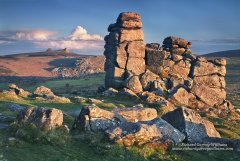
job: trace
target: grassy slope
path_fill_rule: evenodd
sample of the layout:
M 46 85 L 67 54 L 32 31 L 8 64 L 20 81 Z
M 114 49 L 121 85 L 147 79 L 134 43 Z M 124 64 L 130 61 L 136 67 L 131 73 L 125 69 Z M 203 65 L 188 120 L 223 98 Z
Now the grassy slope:
M 33 161 L 37 160 L 62 161 L 84 161 L 93 160 L 100 161 L 129 160 L 133 161 L 144 160 L 167 160 L 192 161 L 190 160 L 199 161 L 231 161 L 239 161 L 240 155 L 235 152 L 229 151 L 211 151 L 207 152 L 185 151 L 177 152 L 171 151 L 167 151 L 159 149 L 155 151 L 150 148 L 139 148 L 133 147 L 126 149 L 110 143 L 93 138 L 87 139 L 77 139 L 69 142 L 63 145 L 35 144 L 27 142 L 21 141 L 17 143 L 5 142 L 6 130 L 0 130 L 0 160 L 19 161 Z M 66 95 L 70 97 L 74 95 L 79 95 L 86 96 L 83 94 L 87 91 L 95 91 L 99 85 L 102 85 L 104 81 L 104 76 L 100 76 L 96 77 L 88 78 L 77 80 L 54 80 L 29 86 L 23 83 L 19 86 L 32 92 L 37 86 L 43 85 L 50 88 L 59 95 Z M 34 105 L 59 108 L 65 111 L 82 108 L 81 104 L 74 103 L 64 104 L 41 103 L 28 99 L 17 100 L 17 103 L 30 106 Z M 225 130 L 224 137 L 233 138 L 240 138 L 240 129 L 238 126 L 232 127 L 232 123 L 226 123 L 222 120 L 212 119 L 217 128 Z M 131 100 L 124 98 L 105 98 L 90 92 L 88 96 L 106 100 L 102 107 L 109 108 L 108 103 L 113 103 L 117 105 L 124 104 L 129 106 L 138 103 L 137 101 Z M 236 69 L 233 62 L 233 66 L 229 66 L 228 74 L 227 78 L 228 86 L 234 84 L 238 77 L 231 77 L 237 73 L 235 72 L 230 72 Z M 16 101 L 6 100 L 1 102 L 0 103 L 0 109 L 1 113 L 8 115 L 16 116 L 17 113 L 12 112 L 5 108 L 6 103 L 11 102 L 16 102 Z M 64 123 L 71 125 L 74 119 L 73 117 Z M 7 84 L 0 84 L 0 88 L 5 88 Z M 79 134 L 72 134 L 73 136 L 77 136 Z
M 240 57 L 236 57 L 238 58 L 232 58 L 227 60 L 228 64 L 227 65 L 227 73 L 226 77 L 227 87 L 226 85 L 228 99 L 234 104 L 236 108 L 240 108 Z

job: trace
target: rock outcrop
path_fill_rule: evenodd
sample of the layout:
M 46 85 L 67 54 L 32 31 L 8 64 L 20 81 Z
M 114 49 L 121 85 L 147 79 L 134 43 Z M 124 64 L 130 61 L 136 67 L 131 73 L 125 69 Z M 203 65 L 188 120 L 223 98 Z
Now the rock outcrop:
M 17 119 L 18 123 L 27 125 L 29 124 L 33 124 L 39 129 L 43 131 L 47 131 L 53 129 L 62 125 L 63 121 L 63 115 L 62 111 L 54 108 L 53 109 L 41 108 L 40 107 L 38 108 L 30 107 L 32 108 L 28 108 L 22 111 L 18 114 Z
M 125 12 L 120 14 L 115 24 L 111 24 L 108 28 L 109 34 L 105 38 L 106 45 L 104 54 L 106 58 L 105 69 L 106 73 L 105 84 L 106 88 L 111 87 L 120 90 L 124 88 L 128 89 L 141 96 L 147 91 L 153 93 L 178 106 L 184 106 L 202 109 L 220 106 L 226 99 L 225 83 L 226 67 L 226 60 L 221 58 L 213 60 L 208 60 L 202 57 L 193 55 L 191 49 L 192 43 L 184 39 L 172 36 L 165 38 L 162 45 L 155 43 L 147 44 L 144 48 L 144 39 L 142 29 L 142 23 L 138 13 Z
M 72 65 L 64 67 L 57 67 L 51 70 L 53 76 L 56 76 L 62 78 L 76 78 L 88 75 L 104 73 L 104 64 L 105 60 L 104 56 L 100 56 L 83 56 L 71 63 Z
M 167 99 L 176 105 L 183 106 L 198 108 L 207 108 L 211 107 L 218 106 L 223 103 L 226 98 L 225 85 L 225 81 L 224 77 L 226 73 L 226 60 L 222 59 L 208 60 L 202 57 L 197 57 L 192 54 L 191 47 L 191 43 L 184 39 L 175 37 L 168 37 L 164 39 L 163 44 L 161 48 L 152 47 L 151 45 L 146 45 L 146 68 L 161 78 L 157 78 L 166 82 L 167 94 L 166 100 Z
M 136 13 L 129 12 L 125 12 L 120 14 L 118 18 L 116 23 L 112 24 L 108 27 L 109 34 L 105 38 L 105 42 L 106 42 L 104 54 L 106 58 L 105 67 L 106 75 L 105 82 L 106 88 L 111 87 L 119 89 L 125 86 L 137 93 L 142 91 L 142 87 L 139 78 L 140 75 L 145 72 L 145 46 L 143 41 L 144 37 L 142 29 L 142 23 L 140 19 L 140 15 Z M 136 86 L 133 85 L 136 83 Z
M 46 96 L 51 97 L 49 96 L 54 96 L 54 93 L 51 91 L 52 90 L 44 86 L 39 86 L 41 87 L 37 87 L 34 92 L 35 95 L 42 97 Z
M 111 140 L 127 146 L 134 145 L 140 145 L 156 140 L 162 141 L 163 142 L 169 140 L 173 142 L 173 143 L 177 143 L 181 142 L 185 139 L 185 135 L 168 123 L 162 119 L 158 117 L 156 109 L 150 108 L 124 108 L 118 109 L 111 111 L 104 110 L 99 108 L 95 106 L 89 106 L 82 109 L 78 117 L 75 121 L 74 128 L 82 130 L 99 131 L 103 131 L 108 137 Z
M 185 138 L 184 134 L 179 131 L 172 126 L 161 118 L 157 118 L 150 121 L 138 122 L 134 123 L 130 122 L 124 123 L 126 124 L 121 124 L 118 126 L 109 128 L 106 132 L 110 140 L 112 140 L 118 143 L 126 146 L 137 145 L 142 145 L 149 142 L 156 140 L 161 140 L 161 142 L 164 142 L 169 140 L 174 143 L 178 143 L 182 142 Z
M 132 122 L 147 121 L 152 120 L 157 117 L 157 112 L 155 109 L 151 108 L 127 108 L 117 109 L 111 112 L 107 110 L 104 110 L 96 106 L 91 105 L 93 106 L 88 106 L 82 109 L 78 117 L 75 122 L 75 127 L 79 129 L 91 130 L 92 131 L 97 131 L 101 130 L 101 131 L 105 130 L 109 128 L 125 122 Z
M 209 121 L 204 119 L 198 114 L 194 111 L 193 110 L 182 107 L 181 107 L 162 116 L 162 118 L 172 125 L 172 126 L 176 128 L 180 131 L 184 133 L 186 136 L 186 140 L 191 143 L 201 142 L 204 138 L 212 137 L 215 138 L 220 138 L 220 135 L 215 128 L 213 124 Z
M 24 90 L 25 89 L 20 88 L 15 84 L 9 84 L 8 86 L 10 91 L 14 91 L 16 94 L 17 95 L 21 97 L 29 97 L 27 96 L 31 94 L 29 92 Z
M 34 95 L 33 95 L 37 101 L 45 102 L 45 101 L 49 102 L 60 103 L 69 103 L 71 102 L 69 98 L 57 96 L 51 91 L 52 90 L 44 86 L 39 86 L 41 87 L 37 87 L 34 92 Z

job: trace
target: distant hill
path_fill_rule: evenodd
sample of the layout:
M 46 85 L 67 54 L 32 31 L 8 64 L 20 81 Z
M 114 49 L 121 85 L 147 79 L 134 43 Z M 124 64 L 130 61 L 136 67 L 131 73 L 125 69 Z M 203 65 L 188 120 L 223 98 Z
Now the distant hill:
M 3 78 L 3 76 L 32 77 L 49 77 L 47 78 L 56 77 L 77 77 L 82 75 L 98 73 L 103 72 L 104 63 L 105 61 L 104 56 L 85 55 L 81 55 L 73 52 L 67 49 L 63 49 L 57 50 L 47 49 L 46 51 L 40 52 L 26 53 L 16 54 L 10 55 L 0 56 L 0 78 Z
M 240 57 L 240 49 L 236 49 L 238 50 L 231 50 L 223 51 L 215 52 L 203 55 L 201 56 L 210 57 L 225 57 L 229 58 L 236 57 Z
M 64 56 L 71 57 L 69 56 L 75 57 L 79 57 L 80 55 L 69 50 L 65 48 L 66 49 L 55 50 L 51 50 L 53 49 L 49 48 L 45 51 L 41 52 L 39 52 L 23 53 L 15 54 L 0 56 L 2 58 L 18 57 L 27 56 L 32 57 L 36 57 L 34 56 L 38 57 L 53 56 Z

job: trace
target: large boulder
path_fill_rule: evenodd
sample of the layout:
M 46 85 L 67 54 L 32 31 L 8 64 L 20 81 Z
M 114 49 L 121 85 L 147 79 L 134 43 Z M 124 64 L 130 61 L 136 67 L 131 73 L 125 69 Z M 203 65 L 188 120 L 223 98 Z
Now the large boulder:
M 190 72 L 191 63 L 189 61 L 181 60 L 177 62 L 172 66 L 172 67 L 170 71 L 171 76 L 172 75 L 176 75 L 184 78 L 187 79 Z
M 34 107 L 30 107 L 32 108 L 28 108 L 22 111 L 18 114 L 17 119 L 18 123 L 23 124 L 34 124 L 35 126 L 41 130 L 45 131 L 53 129 L 62 125 L 63 121 L 63 115 L 62 111 L 54 108 L 50 109 L 51 108 L 44 108 L 38 107 L 40 108 Z
M 127 88 L 136 93 L 138 93 L 142 92 L 143 88 L 142 90 L 142 85 L 138 77 L 139 76 L 133 76 L 127 80 L 126 85 Z
M 46 96 L 44 95 L 48 96 L 52 96 L 55 94 L 51 91 L 52 90 L 44 86 L 40 86 L 39 88 L 38 86 L 34 92 L 34 94 L 38 95 L 39 96 Z
M 175 89 L 173 90 L 171 94 L 170 92 L 169 101 L 170 101 L 177 105 L 182 106 L 190 106 L 192 101 L 197 98 L 192 94 L 193 93 L 188 92 L 185 88 L 181 87 L 177 89 Z
M 133 28 L 138 29 L 142 28 L 142 22 L 140 21 L 134 21 L 132 20 L 124 21 L 120 20 L 122 21 L 118 21 L 115 27 L 117 26 L 121 28 L 132 29 Z M 111 30 L 110 28 L 109 31 Z
M 163 42 L 164 45 L 168 48 L 174 48 L 174 45 L 177 45 L 177 47 L 185 48 L 189 48 L 191 47 L 191 43 L 184 39 L 172 36 L 168 36 L 170 37 L 165 38 Z
M 123 43 L 127 41 L 127 42 L 136 41 L 143 41 L 144 39 L 144 34 L 142 30 L 140 29 L 127 30 L 123 29 L 117 29 L 119 30 L 114 32 L 117 32 L 115 33 L 119 35 L 115 41 L 119 43 Z
M 169 89 L 173 89 L 184 85 L 185 79 L 181 77 L 173 76 L 169 78 L 168 81 L 169 85 Z
M 34 92 L 35 97 L 34 95 L 36 101 L 41 102 L 45 102 L 60 103 L 70 103 L 71 101 L 71 100 L 65 97 L 61 97 L 54 95 L 55 94 L 51 91 L 52 90 L 44 86 L 40 86 L 39 88 L 38 86 Z
M 115 109 L 114 111 L 110 111 L 102 109 L 96 106 L 90 105 L 92 106 L 87 106 L 83 108 L 82 109 L 77 119 L 75 120 L 74 127 L 79 129 L 81 130 L 100 131 L 104 131 L 108 129 L 116 126 L 120 124 L 121 123 L 129 122 L 148 121 L 153 119 L 157 117 L 157 112 L 155 109 L 149 108 L 127 108 Z
M 224 66 L 228 65 L 227 64 L 227 63 L 226 59 L 222 58 L 218 58 L 211 61 L 217 65 Z
M 154 50 L 158 50 L 160 46 L 160 44 L 158 43 L 148 43 L 147 45 L 146 43 L 146 47 L 148 50 L 152 50 L 150 49 Z
M 110 127 L 115 125 L 117 122 L 114 117 L 114 113 L 111 112 L 106 110 L 101 109 L 98 107 L 93 105 L 91 106 L 83 107 L 80 112 L 80 113 L 76 119 L 73 127 L 81 130 L 85 130 L 98 131 L 105 130 Z
M 118 92 L 120 93 L 118 94 L 129 97 L 130 98 L 139 99 L 138 95 L 136 93 L 129 89 L 125 88 L 124 88 Z
M 211 107 L 215 105 L 218 105 L 222 103 L 226 98 L 226 91 L 224 89 L 216 88 L 211 88 L 204 85 L 199 85 L 201 86 L 193 86 L 191 92 L 195 95 L 202 101 Z
M 220 138 L 220 135 L 211 122 L 202 118 L 202 117 L 193 110 L 184 107 L 180 107 L 175 110 L 168 113 L 162 116 L 162 118 L 172 125 L 172 126 L 176 128 L 180 131 L 184 133 L 186 136 L 187 141 L 193 143 L 197 143 L 201 142 L 204 138 L 211 137 Z
M 144 101 L 145 99 L 145 102 L 149 104 L 154 105 L 161 107 L 169 106 L 169 101 L 167 101 L 164 97 L 160 96 L 157 95 L 152 92 L 144 91 L 146 92 L 142 92 L 140 96 Z
M 129 72 L 130 71 L 135 75 L 139 75 L 145 72 L 145 60 L 142 58 L 128 57 L 126 68 Z
M 117 19 L 117 21 L 127 21 L 131 20 L 138 21 L 140 20 L 140 15 L 138 13 L 130 12 L 123 12 L 121 13 L 120 13 Z
M 162 119 L 160 118 L 156 118 L 156 119 L 149 121 L 133 123 L 125 123 L 109 129 L 105 131 L 108 135 L 109 139 L 126 146 L 137 145 L 142 145 L 146 143 L 150 142 L 154 140 L 160 140 L 164 142 L 165 141 L 170 140 L 174 143 L 178 143 L 183 141 L 185 137 L 181 132 L 174 128 L 168 123 Z
M 144 90 L 149 90 L 151 86 L 155 80 L 159 79 L 159 76 L 153 73 L 149 70 L 145 70 L 147 71 L 142 75 L 141 79 L 141 83 Z
M 8 87 L 10 91 L 14 91 L 15 92 L 17 96 L 23 97 L 27 97 L 31 94 L 29 92 L 24 90 L 25 89 L 20 88 L 15 84 L 9 84 Z
M 158 116 L 157 113 L 156 109 L 152 108 L 126 108 L 122 109 L 123 108 L 114 110 L 114 114 L 115 113 L 119 115 L 124 118 L 127 122 L 134 122 L 145 121 L 149 121 L 154 119 Z
M 216 75 L 216 74 L 212 75 L 198 77 L 194 77 L 193 84 L 197 86 L 207 86 L 211 88 L 225 88 L 226 85 L 224 77 Z
M 103 47 L 105 48 L 104 55 L 105 55 L 107 59 L 112 57 L 113 56 L 119 55 L 127 57 L 127 51 L 124 49 L 127 47 L 127 43 L 122 43 L 121 45 L 117 45 L 107 44 Z
M 131 43 L 130 41 L 127 47 L 127 52 L 129 57 L 133 57 L 137 58 L 135 57 L 140 58 L 144 58 L 145 56 L 145 46 L 143 41 L 132 41 Z
M 218 75 L 225 76 L 226 74 L 226 67 L 224 66 L 217 65 L 209 61 L 203 60 L 201 60 L 197 59 L 199 60 L 195 63 L 193 73 L 194 77 L 204 76 L 209 75 L 217 74 Z

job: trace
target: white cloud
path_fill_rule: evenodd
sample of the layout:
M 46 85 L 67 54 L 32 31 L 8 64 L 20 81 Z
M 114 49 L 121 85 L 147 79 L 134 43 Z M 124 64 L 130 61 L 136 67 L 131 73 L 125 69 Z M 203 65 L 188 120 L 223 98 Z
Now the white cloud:
M 74 40 L 103 40 L 103 37 L 99 36 L 101 35 L 93 34 L 89 34 L 88 35 L 87 30 L 80 26 L 77 26 L 73 31 L 71 34 L 71 35 L 68 36 L 67 39 Z
M 103 41 L 94 41 L 86 40 L 88 41 L 80 40 L 51 40 L 47 41 L 39 41 L 34 43 L 39 47 L 46 48 L 65 48 L 79 50 L 91 50 L 102 49 L 104 44 L 103 45 Z
M 23 30 L 21 31 L 17 31 L 14 35 L 13 34 L 10 38 L 14 40 L 21 40 L 36 41 L 34 40 L 38 41 L 47 40 L 54 36 L 56 33 L 51 31 L 45 30 Z
M 80 26 L 77 26 L 70 35 L 61 39 L 54 40 L 40 41 L 36 41 L 35 43 L 38 47 L 49 48 L 65 48 L 79 50 L 90 50 L 103 49 L 103 37 L 99 36 L 101 35 L 93 34 L 88 34 L 87 30 Z

